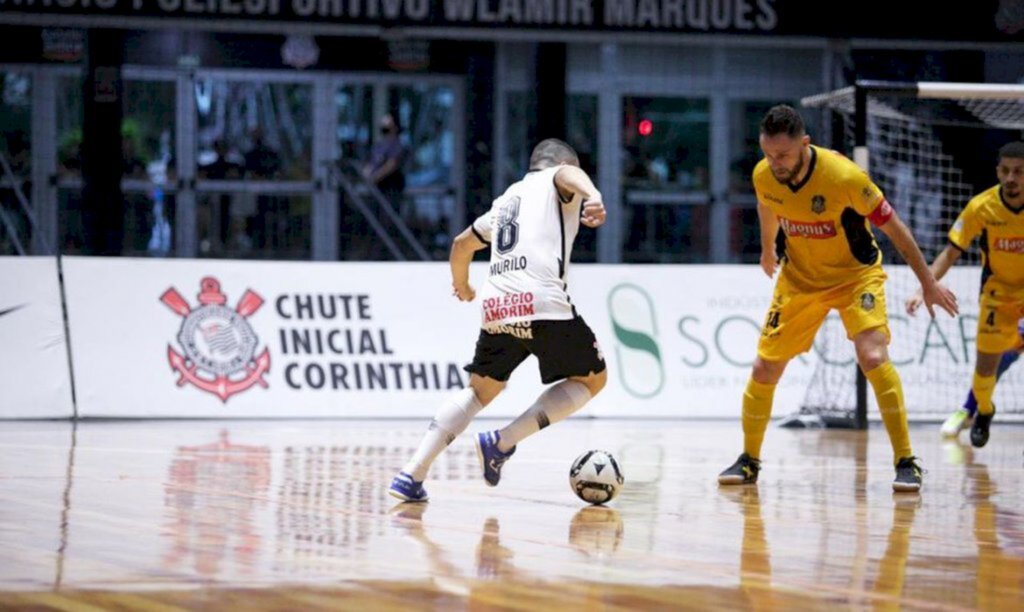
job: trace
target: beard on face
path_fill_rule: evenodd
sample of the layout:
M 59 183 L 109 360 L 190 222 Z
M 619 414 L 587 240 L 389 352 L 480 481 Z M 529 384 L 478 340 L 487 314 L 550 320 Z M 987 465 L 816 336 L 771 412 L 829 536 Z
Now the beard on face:
M 1014 177 L 1006 176 L 1004 177 L 1000 176 L 1000 186 L 1003 196 L 1012 199 L 1018 198 L 1021 194 L 1021 182 Z M 1001 171 L 1000 174 L 1004 174 Z
M 801 151 L 799 158 L 794 167 L 783 176 L 780 177 L 776 172 L 774 168 L 772 170 L 773 177 L 781 184 L 786 185 L 792 183 L 802 172 L 804 165 L 803 151 Z

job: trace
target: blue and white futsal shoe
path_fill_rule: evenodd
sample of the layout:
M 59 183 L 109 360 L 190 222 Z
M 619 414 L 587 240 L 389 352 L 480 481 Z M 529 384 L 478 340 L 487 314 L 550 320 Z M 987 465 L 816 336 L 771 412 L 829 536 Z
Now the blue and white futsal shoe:
M 507 453 L 498 450 L 498 444 L 500 437 L 499 432 L 495 431 L 479 433 L 476 438 L 478 454 L 483 470 L 484 479 L 489 486 L 496 486 L 501 478 L 501 469 L 505 462 L 514 454 L 516 447 L 511 448 Z
M 392 481 L 388 491 L 391 496 L 406 502 L 427 502 L 428 496 L 422 482 L 415 481 L 412 476 L 405 472 L 400 472 Z

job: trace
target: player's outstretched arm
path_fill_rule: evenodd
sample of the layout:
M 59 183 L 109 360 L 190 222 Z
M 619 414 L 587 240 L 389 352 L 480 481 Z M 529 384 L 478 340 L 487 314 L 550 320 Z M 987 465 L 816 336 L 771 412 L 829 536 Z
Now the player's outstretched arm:
M 877 227 L 888 236 L 907 264 L 911 267 L 921 284 L 923 301 L 930 315 L 935 318 L 934 306 L 938 306 L 952 316 L 957 316 L 958 308 L 956 296 L 947 288 L 939 284 L 931 270 L 928 266 L 912 234 L 895 212 L 891 213 L 887 220 Z
M 578 193 L 583 198 L 583 208 L 581 222 L 588 227 L 595 228 L 603 224 L 606 219 L 606 214 L 601 193 L 596 187 L 588 175 L 581 169 L 575 166 L 565 165 L 555 174 L 554 180 L 557 188 L 563 198 L 571 198 Z
M 778 219 L 768 206 L 764 206 L 759 200 L 757 208 L 760 227 L 761 241 L 761 253 L 760 264 L 767 276 L 773 277 L 778 265 L 778 256 L 776 250 L 776 239 L 779 229 L 779 223 Z
M 932 273 L 936 280 L 941 280 L 945 275 L 953 264 L 960 258 L 961 251 L 950 243 L 936 258 L 930 267 Z M 915 295 L 908 299 L 905 304 L 907 314 L 914 315 L 923 302 L 923 292 L 919 290 Z
M 473 231 L 472 227 L 468 227 L 453 240 L 449 260 L 452 276 L 453 294 L 461 301 L 472 301 L 475 297 L 475 292 L 469 283 L 469 267 L 475 252 L 487 247 L 486 243 L 482 242 Z

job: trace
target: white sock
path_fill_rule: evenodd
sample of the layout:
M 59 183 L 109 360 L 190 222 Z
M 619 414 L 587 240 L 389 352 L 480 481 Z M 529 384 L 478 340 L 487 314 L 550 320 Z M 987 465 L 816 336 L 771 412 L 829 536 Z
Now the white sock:
M 474 417 L 483 407 L 476 397 L 472 388 L 465 388 L 447 398 L 432 421 L 417 450 L 402 470 L 411 475 L 415 481 L 423 481 L 431 465 L 436 458 L 468 425 Z
M 553 423 L 563 420 L 575 412 L 592 398 L 589 389 L 582 382 L 566 379 L 545 390 L 531 407 L 510 424 L 499 431 L 500 439 L 497 448 L 503 452 L 507 452 L 522 440 Z

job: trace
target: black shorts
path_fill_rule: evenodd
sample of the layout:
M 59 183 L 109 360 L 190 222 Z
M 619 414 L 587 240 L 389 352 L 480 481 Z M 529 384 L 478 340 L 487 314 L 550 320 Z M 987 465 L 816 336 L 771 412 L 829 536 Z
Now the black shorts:
M 604 371 L 606 366 L 594 334 L 581 317 L 568 320 L 549 320 L 533 321 L 503 326 L 502 333 L 491 333 L 481 329 L 472 363 L 464 368 L 468 372 L 505 382 L 516 368 L 531 354 L 538 358 L 542 383 L 547 384 L 570 377 L 583 376 Z

